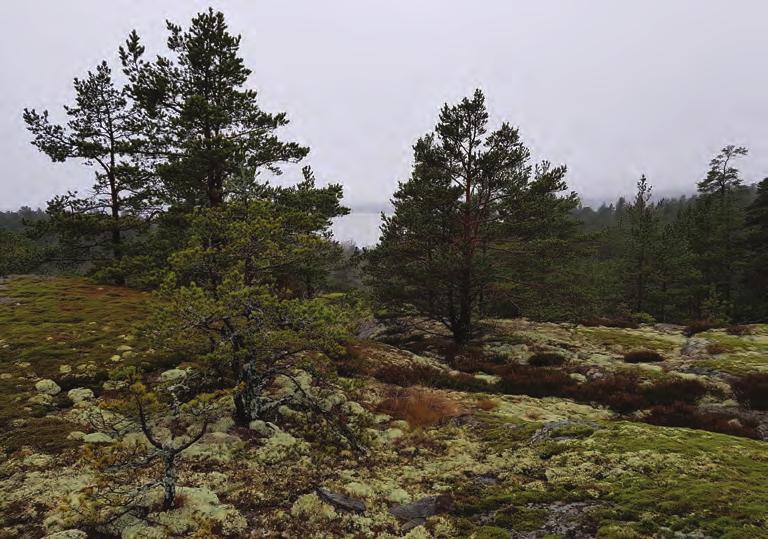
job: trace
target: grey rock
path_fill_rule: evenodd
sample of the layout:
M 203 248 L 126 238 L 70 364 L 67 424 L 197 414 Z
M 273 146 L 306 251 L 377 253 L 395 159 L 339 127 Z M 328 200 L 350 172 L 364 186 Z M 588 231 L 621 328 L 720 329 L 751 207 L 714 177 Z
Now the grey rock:
M 710 343 L 706 339 L 690 337 L 681 348 L 681 355 L 685 357 L 694 358 L 707 355 L 707 347 Z
M 333 492 L 327 489 L 321 487 L 317 489 L 317 493 L 320 498 L 329 503 L 338 509 L 350 512 L 364 513 L 366 509 L 365 503 L 361 500 L 342 494 Z
M 452 505 L 451 498 L 443 494 L 439 496 L 429 496 L 412 503 L 393 506 L 389 510 L 390 513 L 402 521 L 409 522 L 419 519 L 425 519 L 440 513 L 449 511 Z

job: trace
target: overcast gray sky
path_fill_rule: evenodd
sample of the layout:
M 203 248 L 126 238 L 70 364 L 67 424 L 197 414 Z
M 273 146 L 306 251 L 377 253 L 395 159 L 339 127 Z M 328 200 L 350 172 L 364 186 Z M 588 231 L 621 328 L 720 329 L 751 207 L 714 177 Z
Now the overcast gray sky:
M 569 184 L 588 201 L 603 200 L 630 193 L 639 174 L 646 173 L 659 194 L 691 192 L 719 148 L 730 143 L 748 146 L 752 154 L 742 163 L 745 177 L 750 183 L 768 175 L 768 1 L 645 0 L 641 1 L 594 0 L 474 1 L 429 0 L 177 1 L 143 0 L 1 0 L 0 19 L 0 209 L 40 205 L 54 193 L 88 186 L 91 174 L 81 166 L 54 164 L 32 147 L 20 116 L 23 107 L 47 108 L 60 119 L 60 106 L 71 99 L 71 81 L 105 58 L 116 62 L 116 49 L 132 28 L 142 34 L 151 53 L 161 52 L 165 37 L 165 18 L 184 24 L 197 12 L 211 6 L 226 13 L 232 31 L 243 35 L 242 51 L 266 111 L 286 110 L 292 122 L 283 135 L 311 146 L 309 159 L 319 179 L 343 182 L 347 201 L 356 214 L 337 225 L 338 236 L 368 243 L 376 237 L 376 218 L 369 215 L 384 207 L 398 180 L 408 177 L 413 141 L 432 127 L 442 102 L 454 102 L 478 87 L 484 89 L 493 118 L 516 124 L 536 157 L 569 165 Z

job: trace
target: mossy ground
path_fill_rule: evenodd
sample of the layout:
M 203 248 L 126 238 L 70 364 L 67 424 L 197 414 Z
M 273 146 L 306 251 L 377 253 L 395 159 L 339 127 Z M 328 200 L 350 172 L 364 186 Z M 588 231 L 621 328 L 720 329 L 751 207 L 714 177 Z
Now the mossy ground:
M 605 538 L 658 537 L 768 538 L 768 446 L 763 442 L 697 430 L 664 427 L 617 419 L 610 411 L 564 399 L 446 391 L 440 392 L 460 404 L 464 415 L 421 429 L 375 413 L 376 405 L 392 388 L 369 376 L 352 373 L 337 380 L 349 398 L 369 409 L 370 452 L 361 456 L 312 434 L 317 426 L 296 424 L 291 436 L 282 434 L 270 441 L 225 420 L 180 459 L 179 485 L 204 489 L 202 494 L 218 501 L 211 510 L 238 525 L 228 531 L 230 537 L 248 536 L 247 530 L 268 530 L 272 537 L 399 537 L 401 524 L 387 511 L 392 504 L 439 494 L 451 494 L 455 505 L 447 513 L 431 518 L 409 537 L 497 539 L 504 537 L 562 538 L 574 532 Z M 99 390 L 101 377 L 117 364 L 144 362 L 167 368 L 165 360 L 150 353 L 137 331 L 153 300 L 151 295 L 137 291 L 96 285 L 80 279 L 23 277 L 11 280 L 0 309 L 0 373 L 11 375 L 0 379 L 0 418 L 6 429 L 0 440 L 6 459 L 0 466 L 0 537 L 39 537 L 50 531 L 52 516 L 60 515 L 60 502 L 85 485 L 90 472 L 79 458 L 81 442 L 66 438 L 71 431 L 85 428 L 66 420 L 68 403 L 41 410 L 26 404 L 39 377 Z M 744 354 L 764 349 L 768 329 L 758 328 L 752 337 L 734 337 L 717 330 L 700 337 L 730 346 L 728 353 L 691 359 L 679 355 L 685 337 L 645 328 L 638 330 L 580 327 L 519 321 L 496 321 L 486 343 L 509 361 L 522 363 L 533 351 L 557 351 L 568 358 L 563 368 L 572 372 L 635 370 L 646 380 L 688 374 L 716 384 L 721 373 L 695 374 L 696 369 L 722 360 L 725 373 Z M 359 341 L 350 346 L 355 360 L 366 371 L 385 365 L 419 364 L 450 370 L 426 349 L 420 356 L 382 343 Z M 364 516 L 336 511 L 312 495 L 317 485 L 363 499 L 367 506 Z M 652 368 L 624 364 L 621 352 L 636 348 L 658 350 L 666 361 Z M 119 346 L 131 346 L 130 355 L 116 350 Z M 751 354 L 755 365 L 762 365 L 759 354 Z M 542 426 L 557 423 L 543 436 Z M 63 364 L 73 369 L 62 374 Z
M 136 327 L 145 318 L 151 298 L 149 293 L 123 288 L 97 285 L 79 278 L 53 278 L 28 276 L 9 279 L 0 294 L 4 299 L 0 304 L 0 424 L 15 419 L 44 415 L 47 411 L 45 407 L 27 403 L 27 399 L 35 394 L 34 383 L 40 379 L 53 379 L 63 388 L 62 393 L 56 396 L 56 400 L 64 399 L 67 388 L 87 386 L 98 390 L 112 368 L 139 360 L 143 345 L 135 336 Z M 131 347 L 130 354 L 118 350 L 119 346 Z M 111 358 L 121 355 L 119 363 Z M 49 428 L 48 432 L 53 436 L 55 429 Z

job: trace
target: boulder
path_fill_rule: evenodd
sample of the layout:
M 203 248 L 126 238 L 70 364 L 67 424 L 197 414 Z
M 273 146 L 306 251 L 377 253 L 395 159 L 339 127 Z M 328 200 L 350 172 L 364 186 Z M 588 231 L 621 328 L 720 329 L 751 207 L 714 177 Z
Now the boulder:
M 327 489 L 321 487 L 317 489 L 317 493 L 320 498 L 338 509 L 349 512 L 364 513 L 366 509 L 365 503 L 361 500 L 342 494 L 333 492 Z
M 75 388 L 68 391 L 67 395 L 72 402 L 77 404 L 78 403 L 94 399 L 94 395 L 92 390 L 88 388 Z
M 113 443 L 114 441 L 111 437 L 103 433 L 98 432 L 94 433 L 87 434 L 82 438 L 83 442 L 88 443 L 100 444 Z
M 160 377 L 163 382 L 173 382 L 178 381 L 186 377 L 187 371 L 180 369 L 171 369 L 161 373 Z
M 687 340 L 681 349 L 681 355 L 685 357 L 695 358 L 707 355 L 707 347 L 710 343 L 705 339 L 693 337 Z
M 38 393 L 48 395 L 55 395 L 61 392 L 61 388 L 55 381 L 48 379 L 42 379 L 35 384 L 35 388 Z
M 53 397 L 48 394 L 41 393 L 34 396 L 28 399 L 28 403 L 33 405 L 48 406 L 53 406 Z
M 413 520 L 424 520 L 439 513 L 448 512 L 452 506 L 452 502 L 449 496 L 445 495 L 430 496 L 408 504 L 397 505 L 390 508 L 389 512 L 397 518 L 410 524 Z

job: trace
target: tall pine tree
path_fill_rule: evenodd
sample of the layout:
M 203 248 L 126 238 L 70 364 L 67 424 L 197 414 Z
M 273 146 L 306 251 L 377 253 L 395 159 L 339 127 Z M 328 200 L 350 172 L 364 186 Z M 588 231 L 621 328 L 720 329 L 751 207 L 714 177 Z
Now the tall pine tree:
M 230 34 L 223 14 L 210 9 L 193 18 L 188 29 L 167 21 L 168 34 L 167 46 L 172 56 L 148 61 L 144 58 L 145 49 L 135 31 L 131 33 L 124 47 L 120 47 L 120 55 L 132 95 L 148 114 L 153 156 L 158 160 L 158 172 L 171 196 L 170 202 L 194 206 L 219 207 L 225 202 L 227 181 L 247 169 L 255 172 L 254 179 L 262 171 L 280 174 L 280 164 L 300 161 L 309 151 L 295 142 L 283 142 L 275 134 L 276 130 L 288 123 L 285 113 L 270 114 L 259 108 L 256 91 L 245 87 L 251 72 L 244 64 L 239 52 L 241 37 Z
M 543 165 L 535 168 L 531 166 L 529 151 L 520 140 L 518 131 L 505 122 L 496 131 L 488 132 L 488 115 L 483 94 L 479 90 L 455 106 L 444 105 L 435 131 L 419 139 L 414 147 L 414 163 L 411 179 L 400 183 L 393 199 L 394 214 L 383 218 L 379 245 L 371 252 L 367 267 L 373 289 L 379 301 L 398 314 L 412 314 L 441 323 L 451 332 L 456 342 L 465 343 L 475 335 L 477 319 L 483 314 L 491 285 L 501 279 L 503 267 L 500 261 L 506 256 L 526 256 L 515 249 L 525 246 L 525 241 L 511 243 L 517 238 L 531 237 L 540 223 L 575 206 L 576 201 L 561 204 L 557 194 L 565 189 L 563 178 L 566 168 Z

